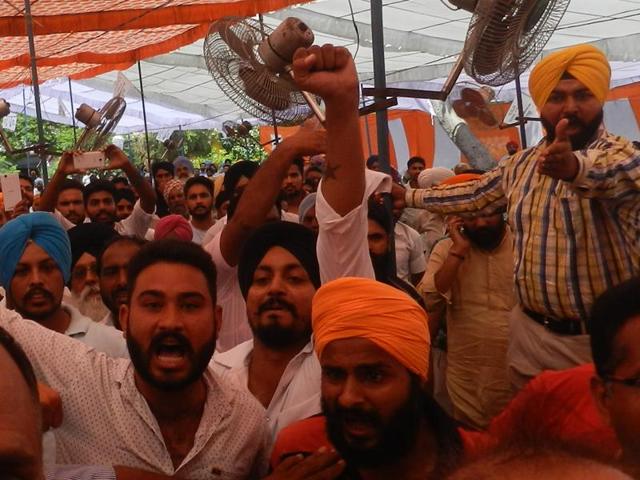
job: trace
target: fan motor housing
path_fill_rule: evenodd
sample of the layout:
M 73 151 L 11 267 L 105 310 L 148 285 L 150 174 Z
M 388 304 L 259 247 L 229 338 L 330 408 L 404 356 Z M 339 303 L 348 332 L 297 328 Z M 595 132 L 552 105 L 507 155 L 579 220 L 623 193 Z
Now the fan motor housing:
M 96 127 L 100 122 L 100 116 L 97 111 L 87 104 L 83 103 L 78 108 L 74 117 L 85 125 L 90 128 Z
M 280 73 L 285 71 L 287 66 L 291 64 L 295 51 L 299 48 L 309 48 L 313 43 L 314 39 L 314 35 L 311 29 L 303 22 L 299 19 L 294 17 L 287 17 L 258 47 L 258 54 L 268 67 L 274 72 Z
M 0 99 L 0 118 L 4 118 L 10 114 L 10 105 L 5 99 L 1 98 Z
M 457 8 L 465 10 L 469 12 L 474 13 L 475 10 L 478 2 L 478 0 L 449 0 L 449 3 L 453 4 Z

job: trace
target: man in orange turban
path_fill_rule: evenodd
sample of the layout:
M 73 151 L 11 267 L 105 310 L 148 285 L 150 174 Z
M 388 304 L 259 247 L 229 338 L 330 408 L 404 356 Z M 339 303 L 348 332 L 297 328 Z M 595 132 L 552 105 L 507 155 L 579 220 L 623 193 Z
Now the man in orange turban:
M 593 301 L 608 288 L 640 274 L 640 249 L 638 220 L 640 213 L 640 156 L 629 140 L 609 133 L 602 127 L 603 107 L 609 93 L 610 67 L 605 55 L 593 46 L 581 45 L 561 50 L 545 57 L 531 72 L 529 87 L 546 131 L 546 137 L 536 145 L 501 160 L 498 166 L 475 181 L 423 190 L 407 190 L 406 195 L 407 206 L 423 208 L 440 215 L 456 215 L 498 212 L 506 208 L 513 235 L 515 283 L 518 303 L 510 320 L 508 358 L 510 379 L 514 388 L 518 390 L 541 371 L 566 369 L 591 361 L 588 318 Z
M 273 450 L 272 463 L 277 465 L 281 458 L 292 452 L 314 452 L 321 446 L 335 448 L 345 462 L 348 478 L 439 478 L 443 478 L 445 466 L 454 464 L 462 450 L 462 440 L 452 421 L 422 389 L 427 376 L 430 341 L 426 312 L 403 291 L 371 279 L 346 277 L 327 283 L 316 292 L 312 308 L 312 323 L 316 350 L 322 367 L 321 393 L 324 417 L 315 417 L 295 423 L 282 431 Z

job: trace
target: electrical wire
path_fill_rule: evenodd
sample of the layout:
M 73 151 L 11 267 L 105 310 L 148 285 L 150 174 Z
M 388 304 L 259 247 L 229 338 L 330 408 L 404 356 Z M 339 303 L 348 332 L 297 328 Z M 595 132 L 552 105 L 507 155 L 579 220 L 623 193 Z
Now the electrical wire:
M 350 13 L 356 36 L 356 50 L 354 54 L 354 62 L 357 57 L 359 52 L 360 46 L 360 38 L 359 29 L 357 23 L 355 19 L 354 8 L 353 10 L 352 0 L 348 0 L 349 10 L 350 8 Z
M 452 7 L 449 3 L 444 0 L 440 0 L 443 5 L 447 8 L 452 11 L 456 11 L 461 9 L 458 7 Z

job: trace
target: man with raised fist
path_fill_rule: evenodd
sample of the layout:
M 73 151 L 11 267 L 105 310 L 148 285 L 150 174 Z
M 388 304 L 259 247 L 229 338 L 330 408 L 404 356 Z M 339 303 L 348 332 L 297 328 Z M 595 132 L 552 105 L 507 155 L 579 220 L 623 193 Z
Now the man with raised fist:
M 588 312 L 595 298 L 610 287 L 640 273 L 640 245 L 638 228 L 640 177 L 640 157 L 630 141 L 606 132 L 602 126 L 603 106 L 609 92 L 611 69 L 603 53 L 590 45 L 579 45 L 549 55 L 533 69 L 529 83 L 530 93 L 541 115 L 547 135 L 539 144 L 500 161 L 499 166 L 475 181 L 447 187 L 407 191 L 406 206 L 422 208 L 444 215 L 479 212 L 483 215 L 506 209 L 514 238 L 515 281 L 519 304 L 512 313 L 508 359 L 510 376 L 514 387 L 519 388 L 544 369 L 558 370 L 590 362 Z

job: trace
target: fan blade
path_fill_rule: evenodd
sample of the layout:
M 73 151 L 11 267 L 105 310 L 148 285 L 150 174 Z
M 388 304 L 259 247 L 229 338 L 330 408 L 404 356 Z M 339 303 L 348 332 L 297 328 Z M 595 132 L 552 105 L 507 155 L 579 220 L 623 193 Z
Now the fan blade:
M 239 69 L 239 75 L 243 83 L 246 94 L 255 101 L 272 110 L 284 110 L 288 108 L 290 104 L 289 99 L 275 94 L 281 87 L 282 81 L 277 77 L 271 75 L 264 70 L 257 71 L 250 67 L 246 66 Z
M 485 103 L 485 99 L 482 94 L 478 91 L 474 89 L 470 88 L 464 88 L 461 92 L 461 98 L 466 102 L 474 106 L 479 107 L 484 107 Z
M 477 117 L 483 124 L 489 127 L 497 127 L 499 123 L 497 119 L 493 113 L 488 107 L 483 109 L 479 110 Z
M 250 46 L 234 33 L 232 26 L 236 25 L 241 19 L 230 17 L 215 21 L 210 28 L 210 32 L 217 32 L 220 37 L 230 49 L 239 57 L 254 64 L 257 61 Z
M 115 129 L 123 114 L 126 108 L 126 101 L 121 97 L 115 97 L 110 100 L 99 110 L 95 111 L 90 107 L 84 104 L 80 107 L 76 113 L 76 118 L 80 117 L 84 118 L 88 121 L 87 126 L 83 131 L 75 147 L 78 151 L 92 151 L 99 150 L 106 142 Z
M 467 106 L 465 101 L 461 99 L 452 102 L 452 107 L 458 117 L 465 119 L 469 117 L 470 116 L 468 110 L 467 111 Z

